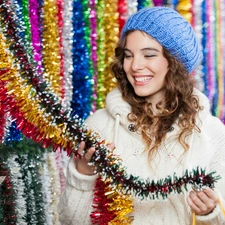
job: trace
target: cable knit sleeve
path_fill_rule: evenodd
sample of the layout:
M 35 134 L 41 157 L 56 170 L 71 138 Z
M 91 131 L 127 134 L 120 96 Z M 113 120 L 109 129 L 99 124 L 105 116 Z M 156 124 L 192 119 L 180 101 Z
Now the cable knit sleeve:
M 212 171 L 216 171 L 217 175 L 218 175 L 222 178 L 215 184 L 215 189 L 218 193 L 220 199 L 222 203 L 223 207 L 225 207 L 225 127 L 223 123 L 217 118 L 213 117 L 211 117 L 209 121 L 206 124 L 206 128 L 209 132 L 210 140 L 215 148 L 214 149 L 215 153 L 213 158 L 212 156 L 212 159 L 210 169 Z M 213 211 L 213 212 L 205 216 L 198 216 L 196 217 L 198 225 L 225 225 L 225 216 L 224 216 L 220 207 L 219 203 L 214 210 Z
M 91 176 L 83 175 L 79 173 L 76 169 L 75 161 L 71 158 L 68 164 L 67 173 L 67 182 L 66 187 L 62 194 L 61 194 L 58 206 L 58 210 L 60 221 L 62 225 L 69 225 L 84 224 L 86 225 L 91 224 L 90 218 L 90 214 L 92 209 L 91 205 L 93 196 L 93 189 L 97 176 L 98 175 Z
M 66 173 L 67 180 L 65 190 L 61 194 L 60 199 L 58 205 L 58 210 L 60 221 L 62 225 L 91 225 L 90 214 L 92 210 L 93 189 L 97 178 L 97 175 L 90 176 L 81 174 L 76 170 L 75 160 L 71 158 L 68 164 L 67 169 L 67 175 Z M 94 130 L 100 133 L 103 128 L 107 125 L 107 115 L 105 110 L 99 110 L 85 121 L 85 123 L 89 128 Z

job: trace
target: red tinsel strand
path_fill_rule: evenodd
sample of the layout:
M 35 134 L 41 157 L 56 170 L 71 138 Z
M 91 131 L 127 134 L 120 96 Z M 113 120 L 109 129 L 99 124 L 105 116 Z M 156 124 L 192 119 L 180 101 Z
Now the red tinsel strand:
M 108 225 L 108 223 L 116 217 L 116 216 L 113 211 L 109 211 L 108 208 L 109 204 L 113 202 L 113 199 L 108 198 L 105 194 L 106 192 L 106 188 L 108 188 L 108 183 L 103 182 L 101 178 L 98 178 L 94 189 L 94 194 L 92 207 L 95 209 L 90 215 L 92 223 L 92 224 L 97 225 Z
M 0 194 L 1 196 L 1 201 L 0 203 L 3 207 L 3 224 L 16 224 L 17 218 L 15 210 L 15 192 L 13 189 L 13 183 L 11 182 L 10 171 L 6 166 L 4 162 L 0 162 L 0 176 L 5 176 L 5 178 L 0 188 L 1 192 Z
M 65 92 L 64 87 L 65 87 L 64 70 L 64 59 L 62 39 L 64 37 L 62 37 L 64 21 L 63 20 L 63 2 L 62 0 L 56 0 L 58 9 L 57 16 L 58 22 L 59 36 L 60 52 L 60 68 L 61 84 L 61 92 L 62 100 L 65 96 Z
M 128 13 L 127 6 L 127 1 L 125 0 L 118 0 L 118 7 L 119 19 L 118 23 L 119 21 L 119 36 L 125 23 L 127 18 Z

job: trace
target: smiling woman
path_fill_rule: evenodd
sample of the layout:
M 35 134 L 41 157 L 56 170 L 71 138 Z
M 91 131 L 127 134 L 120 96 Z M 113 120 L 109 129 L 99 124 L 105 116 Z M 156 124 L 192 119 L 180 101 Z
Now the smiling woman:
M 165 77 L 168 71 L 168 63 L 167 59 L 163 56 L 163 47 L 155 40 L 145 33 L 140 31 L 135 31 L 128 33 L 126 41 L 126 45 L 124 49 L 124 59 L 123 68 L 129 82 L 132 86 L 136 95 L 147 98 L 149 102 L 154 103 L 163 101 L 165 94 Z
M 115 171 L 117 159 L 110 161 L 110 166 L 103 161 L 101 166 L 106 165 L 105 171 L 111 172 L 111 176 L 105 178 L 104 182 L 99 181 L 99 174 L 96 173 L 92 163 L 92 156 L 96 154 L 100 157 L 98 148 L 93 147 L 82 141 L 79 146 L 78 151 L 81 157 L 72 158 L 68 164 L 67 179 L 67 185 L 61 196 L 59 204 L 59 213 L 62 224 L 67 225 L 111 224 L 158 225 L 170 224 L 177 225 L 192 225 L 192 214 L 196 215 L 197 224 L 212 225 L 225 225 L 225 221 L 220 206 L 224 205 L 225 197 L 224 189 L 225 183 L 225 167 L 224 163 L 225 155 L 225 127 L 219 119 L 211 115 L 209 102 L 206 96 L 195 88 L 193 77 L 189 75 L 197 66 L 201 57 L 198 41 L 190 24 L 173 9 L 165 7 L 153 7 L 140 10 L 129 18 L 124 26 L 118 45 L 115 50 L 115 58 L 110 68 L 117 81 L 117 87 L 107 95 L 106 108 L 98 110 L 85 121 L 89 128 L 99 134 L 103 139 L 108 141 L 109 155 L 118 155 L 126 168 L 126 174 L 130 174 L 130 180 L 122 179 L 123 171 Z M 214 186 L 204 186 L 202 181 L 206 178 L 202 169 L 200 173 L 193 172 L 196 168 L 202 168 L 210 173 L 216 171 L 221 178 Z M 154 184 L 158 179 L 162 190 L 168 196 L 168 200 L 164 201 L 157 192 L 158 186 Z M 193 187 L 186 185 L 187 191 L 182 191 L 182 185 L 188 181 L 190 175 L 193 179 Z M 110 182 L 117 182 L 117 189 L 110 190 Z M 147 199 L 137 194 L 142 189 Z M 169 195 L 172 188 L 174 191 L 173 195 Z M 158 194 L 150 196 L 151 191 Z M 117 197 L 123 193 L 126 197 Z M 148 181 L 144 185 L 143 180 Z M 196 186 L 196 180 L 200 186 Z M 124 214 L 128 214 L 125 220 Z M 173 184 L 174 180 L 179 181 Z

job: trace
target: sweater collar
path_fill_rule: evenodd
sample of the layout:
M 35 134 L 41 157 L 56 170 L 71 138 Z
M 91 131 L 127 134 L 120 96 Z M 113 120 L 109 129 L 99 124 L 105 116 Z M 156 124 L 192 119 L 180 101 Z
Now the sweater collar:
M 123 100 L 122 95 L 118 88 L 116 88 L 108 94 L 106 100 L 106 107 L 109 112 L 114 119 L 115 119 L 117 115 L 120 115 L 120 123 L 126 125 L 130 124 L 130 123 L 127 118 L 127 116 L 131 111 L 131 107 L 128 103 Z M 194 89 L 193 94 L 198 97 L 200 104 L 203 108 L 198 114 L 197 125 L 200 126 L 207 116 L 208 115 L 210 114 L 210 104 L 208 99 L 203 93 L 196 89 Z

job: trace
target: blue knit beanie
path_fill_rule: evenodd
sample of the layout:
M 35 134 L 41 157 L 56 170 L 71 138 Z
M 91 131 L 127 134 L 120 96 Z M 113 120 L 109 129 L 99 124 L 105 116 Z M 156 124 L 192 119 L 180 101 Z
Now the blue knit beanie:
M 143 31 L 148 34 L 155 39 L 171 53 L 178 61 L 182 62 L 189 73 L 196 67 L 198 63 L 201 58 L 201 53 L 198 42 L 191 25 L 188 21 L 184 19 L 181 15 L 174 10 L 170 8 L 166 7 L 152 7 L 146 8 L 140 10 L 129 18 L 124 26 L 122 31 L 121 38 L 123 38 L 126 32 L 132 30 L 139 30 Z

